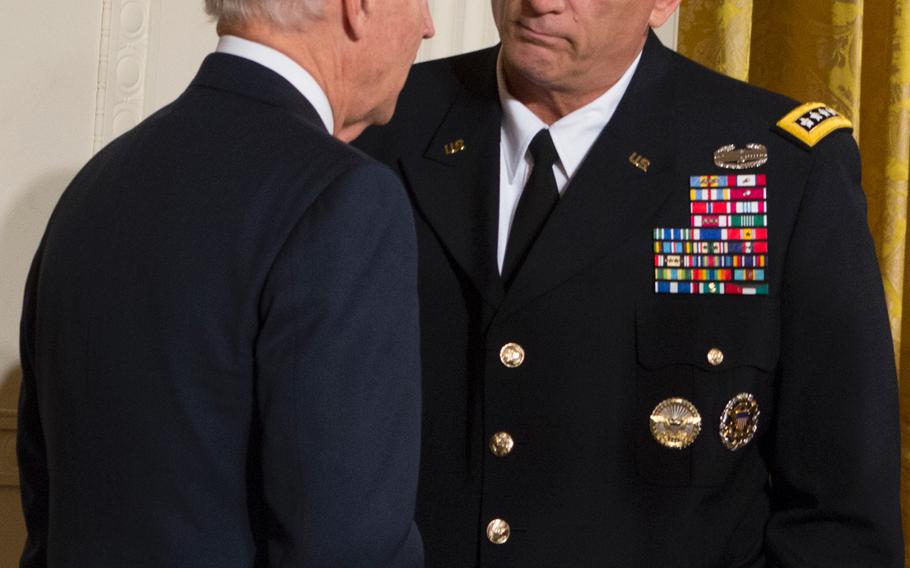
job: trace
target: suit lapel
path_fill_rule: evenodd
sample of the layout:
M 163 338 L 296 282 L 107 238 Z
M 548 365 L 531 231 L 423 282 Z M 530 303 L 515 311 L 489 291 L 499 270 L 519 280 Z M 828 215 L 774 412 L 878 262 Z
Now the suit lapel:
M 496 261 L 499 188 L 500 136 L 501 113 L 496 86 L 495 68 L 498 49 L 493 48 L 458 62 L 456 69 L 464 86 L 430 143 L 423 156 L 405 157 L 401 159 L 402 170 L 414 195 L 418 209 L 454 259 L 471 280 L 486 302 L 497 307 L 504 296 Z
M 672 55 L 651 34 L 636 73 L 616 112 L 572 180 L 518 273 L 501 307 L 499 316 L 503 317 L 570 278 L 620 245 L 630 236 L 640 231 L 649 231 L 651 218 L 672 188 L 670 177 L 673 166 L 672 105 L 675 87 L 668 69 Z M 651 161 L 646 172 L 632 164 L 634 152 Z

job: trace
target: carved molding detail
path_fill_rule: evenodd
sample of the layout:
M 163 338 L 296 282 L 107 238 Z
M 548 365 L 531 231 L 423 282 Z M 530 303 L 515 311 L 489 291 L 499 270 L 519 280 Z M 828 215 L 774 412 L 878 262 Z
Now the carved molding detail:
M 19 480 L 16 453 L 16 420 L 17 412 L 10 410 L 0 409 L 0 487 L 19 487 Z
M 95 152 L 116 137 L 138 124 L 143 117 L 149 47 L 151 0 L 103 0 L 102 28 L 100 42 L 94 147 Z

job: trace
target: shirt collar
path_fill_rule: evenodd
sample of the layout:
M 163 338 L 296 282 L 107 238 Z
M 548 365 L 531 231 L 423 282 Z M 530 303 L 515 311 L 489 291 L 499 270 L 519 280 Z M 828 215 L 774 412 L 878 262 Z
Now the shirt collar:
M 565 116 L 548 127 L 567 178 L 571 179 L 599 135 L 611 119 L 628 87 L 642 57 L 641 52 L 616 83 L 595 100 Z M 507 169 L 508 179 L 513 181 L 526 154 L 529 145 L 534 136 L 547 125 L 528 108 L 509 93 L 505 83 L 500 55 L 497 65 L 497 85 L 503 113 L 502 132 L 502 147 Z
M 322 88 L 309 72 L 293 60 L 284 54 L 268 46 L 232 35 L 225 35 L 219 38 L 216 52 L 237 56 L 253 61 L 273 71 L 291 83 L 308 101 L 314 108 L 330 134 L 334 133 L 334 118 L 330 102 Z

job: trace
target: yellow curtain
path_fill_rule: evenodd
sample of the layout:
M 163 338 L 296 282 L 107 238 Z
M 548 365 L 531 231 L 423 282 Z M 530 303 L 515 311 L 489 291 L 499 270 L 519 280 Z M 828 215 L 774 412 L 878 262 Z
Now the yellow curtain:
M 683 0 L 680 12 L 679 52 L 723 73 L 806 102 L 817 101 L 827 102 L 853 120 L 863 159 L 863 180 L 869 207 L 869 220 L 883 276 L 898 366 L 901 397 L 902 467 L 904 528 L 910 560 L 910 278 L 905 278 L 910 260 L 907 255 L 908 173 L 910 166 L 910 0 Z

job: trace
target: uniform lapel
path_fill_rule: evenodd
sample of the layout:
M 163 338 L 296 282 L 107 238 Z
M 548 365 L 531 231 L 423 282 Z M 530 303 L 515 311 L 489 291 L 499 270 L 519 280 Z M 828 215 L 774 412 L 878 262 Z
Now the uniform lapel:
M 675 86 L 669 71 L 671 53 L 651 34 L 636 73 L 614 116 L 594 145 L 555 209 L 516 277 L 500 308 L 500 316 L 505 316 L 566 280 L 619 247 L 629 237 L 640 231 L 649 231 L 651 219 L 659 206 L 668 196 L 672 185 L 668 179 L 672 169 L 673 119 L 671 111 Z M 646 171 L 633 164 L 635 153 L 651 162 Z
M 402 170 L 414 195 L 418 209 L 452 256 L 474 284 L 487 303 L 498 307 L 504 294 L 496 263 L 496 252 L 499 188 L 499 155 L 501 112 L 496 86 L 495 68 L 498 48 L 479 52 L 478 57 L 462 59 L 456 69 L 464 87 L 431 141 L 423 156 L 401 159 Z

